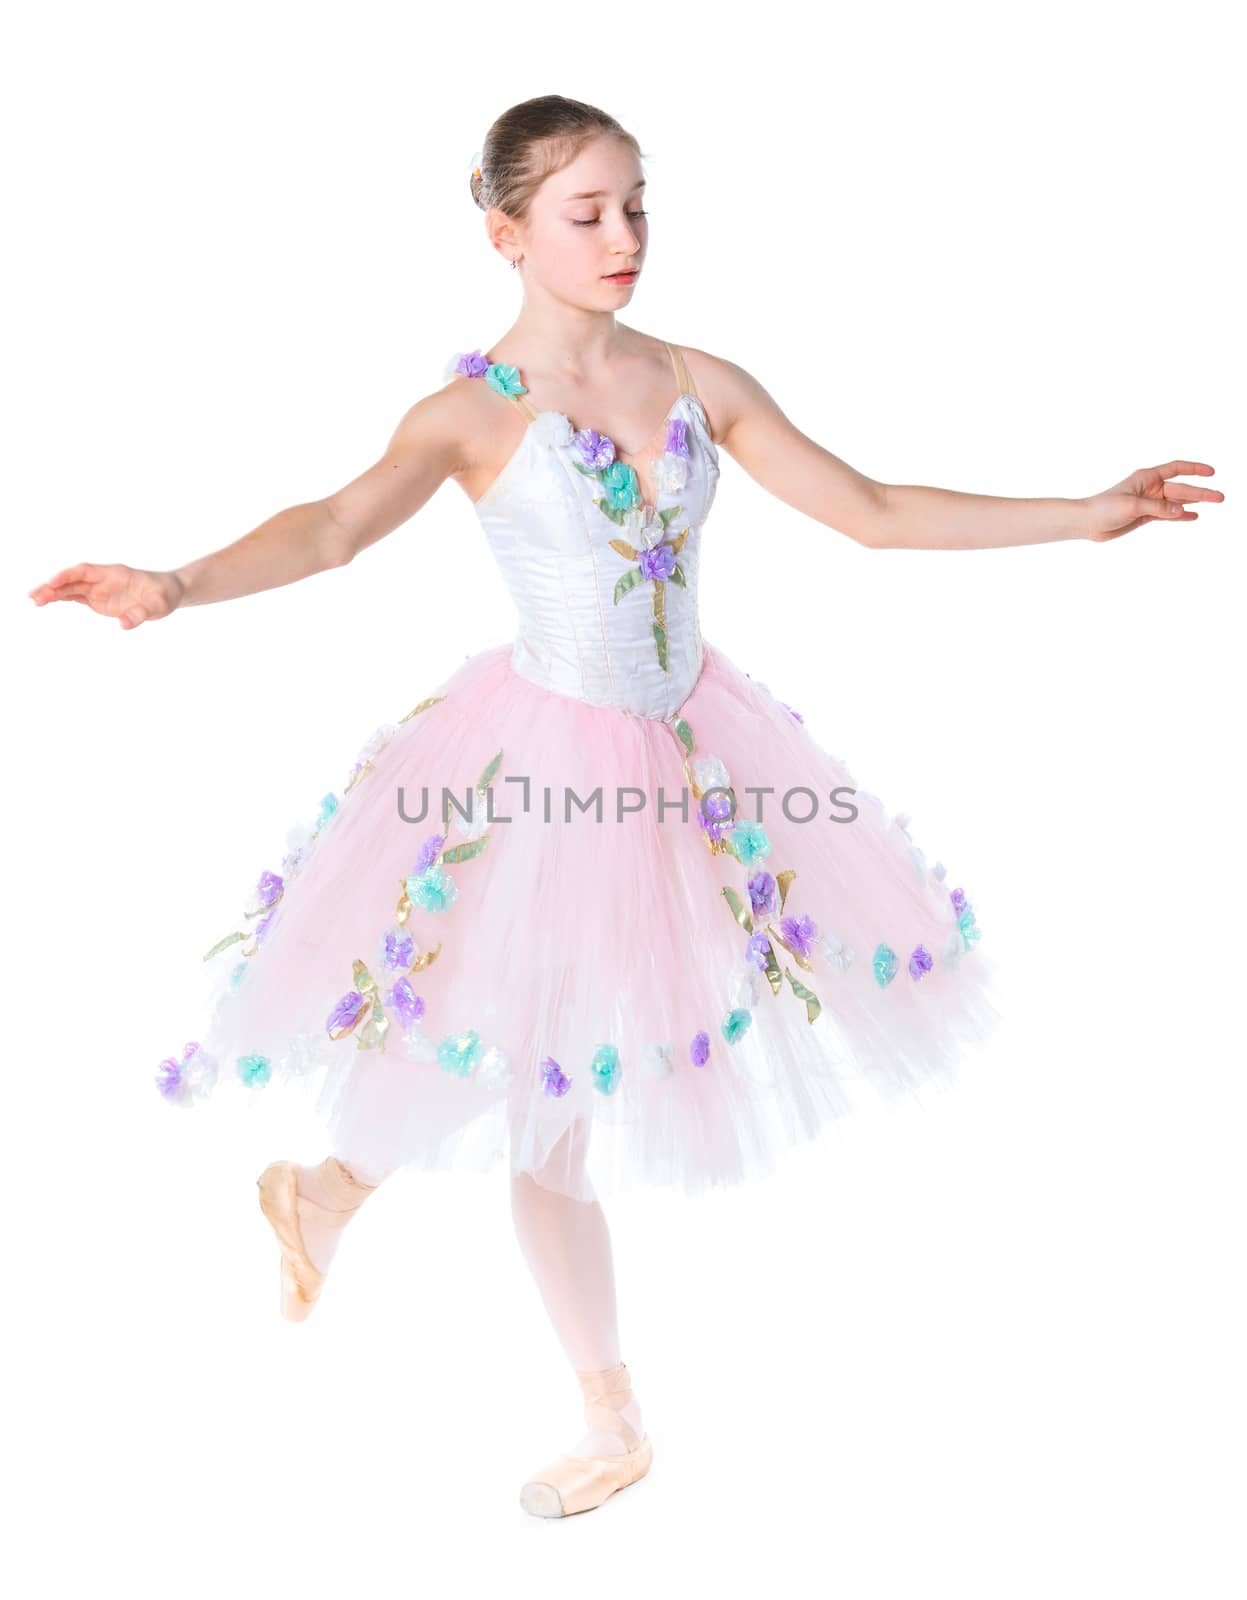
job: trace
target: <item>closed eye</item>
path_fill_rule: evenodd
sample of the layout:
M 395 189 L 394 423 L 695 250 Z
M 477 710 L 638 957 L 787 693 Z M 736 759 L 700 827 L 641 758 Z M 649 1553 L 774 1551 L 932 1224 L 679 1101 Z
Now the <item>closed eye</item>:
M 586 226 L 597 225 L 601 220 L 601 218 L 593 219 L 570 219 L 576 226 Z M 647 216 L 649 213 L 645 210 L 624 212 L 626 216 L 633 217 Z

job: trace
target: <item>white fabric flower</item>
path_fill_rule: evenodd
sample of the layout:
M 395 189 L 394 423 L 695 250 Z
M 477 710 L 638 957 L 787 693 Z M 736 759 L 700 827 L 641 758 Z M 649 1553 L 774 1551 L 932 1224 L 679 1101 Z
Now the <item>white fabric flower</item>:
M 726 789 L 730 787 L 730 778 L 726 767 L 720 758 L 711 754 L 707 754 L 694 758 L 692 765 L 693 775 L 698 787 L 704 792 L 714 788 Z
M 687 458 L 666 452 L 664 455 L 651 461 L 651 469 L 656 490 L 660 495 L 681 493 L 686 486 L 689 474 L 689 462 Z
M 376 729 L 361 749 L 357 759 L 362 762 L 377 754 L 389 741 L 397 730 L 396 725 L 390 724 L 384 724 Z
M 414 1060 L 436 1060 L 436 1046 L 430 1037 L 418 1025 L 412 1024 L 402 1034 L 405 1053 Z
M 820 948 L 825 959 L 834 970 L 846 972 L 852 963 L 854 956 L 854 951 L 833 935 L 825 935 L 821 941 Z
M 281 869 L 283 878 L 287 880 L 296 876 L 314 849 L 314 831 L 310 826 L 299 823 L 291 826 L 287 833 L 287 851 L 283 859 Z
M 621 528 L 628 542 L 636 546 L 650 548 L 662 540 L 666 533 L 666 526 L 654 507 L 646 503 L 639 507 L 631 508 L 625 513 Z
M 504 1052 L 496 1045 L 491 1045 L 484 1050 L 478 1062 L 474 1075 L 476 1081 L 489 1087 L 504 1088 L 508 1086 L 511 1080 L 511 1071 L 508 1059 Z
M 456 375 L 459 362 L 466 352 L 456 352 L 451 356 L 446 365 L 443 372 L 443 382 L 449 382 Z
M 486 798 L 473 792 L 470 801 L 470 816 L 464 816 L 456 809 L 453 819 L 454 825 L 459 832 L 464 835 L 466 842 L 472 842 L 484 835 L 488 830 L 490 823 Z
M 944 962 L 955 967 L 964 952 L 964 942 L 960 927 L 953 927 L 946 938 L 942 953 Z
M 641 1066 L 646 1076 L 658 1079 L 670 1076 L 674 1070 L 672 1059 L 673 1051 L 673 1041 L 647 1043 L 643 1048 Z
M 533 430 L 542 442 L 555 447 L 568 445 L 571 441 L 573 431 L 569 419 L 561 413 L 553 411 L 540 412 L 532 424 Z
M 769 990 L 769 982 L 763 978 L 761 970 L 751 962 L 746 961 L 737 971 L 731 994 L 731 1004 L 734 1008 L 741 1007 L 752 1009 L 762 997 L 764 982 Z

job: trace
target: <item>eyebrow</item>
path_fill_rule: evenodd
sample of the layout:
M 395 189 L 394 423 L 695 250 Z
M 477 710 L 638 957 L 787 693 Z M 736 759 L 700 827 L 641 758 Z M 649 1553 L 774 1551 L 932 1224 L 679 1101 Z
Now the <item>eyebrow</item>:
M 599 190 L 574 194 L 564 196 L 565 200 L 576 200 L 590 198 L 609 197 L 609 191 Z M 627 192 L 633 193 L 645 186 L 647 180 L 642 179 Z

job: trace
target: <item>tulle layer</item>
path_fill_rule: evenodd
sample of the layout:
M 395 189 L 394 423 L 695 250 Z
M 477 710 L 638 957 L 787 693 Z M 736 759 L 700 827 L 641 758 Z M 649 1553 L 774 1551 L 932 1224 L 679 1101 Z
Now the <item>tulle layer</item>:
M 889 816 L 791 710 L 707 642 L 701 674 L 677 718 L 666 722 L 550 692 L 513 671 L 509 643 L 474 654 L 399 723 L 376 730 L 342 796 L 328 797 L 315 827 L 291 831 L 283 860 L 259 877 L 235 932 L 215 955 L 205 1031 L 158 1070 L 157 1086 L 173 1105 L 305 1094 L 326 1123 L 334 1152 L 374 1173 L 400 1168 L 488 1170 L 500 1159 L 569 1194 L 646 1182 L 697 1193 L 771 1172 L 782 1150 L 868 1099 L 945 1083 L 999 1020 L 972 897 L 911 841 L 905 816 Z

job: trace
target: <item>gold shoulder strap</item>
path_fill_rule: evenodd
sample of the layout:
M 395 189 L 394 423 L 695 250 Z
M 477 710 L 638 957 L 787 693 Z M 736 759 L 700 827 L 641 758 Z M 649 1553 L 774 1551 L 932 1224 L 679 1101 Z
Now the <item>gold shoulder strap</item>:
M 672 362 L 673 368 L 680 393 L 696 396 L 697 392 L 682 353 L 678 348 L 664 341 Z

